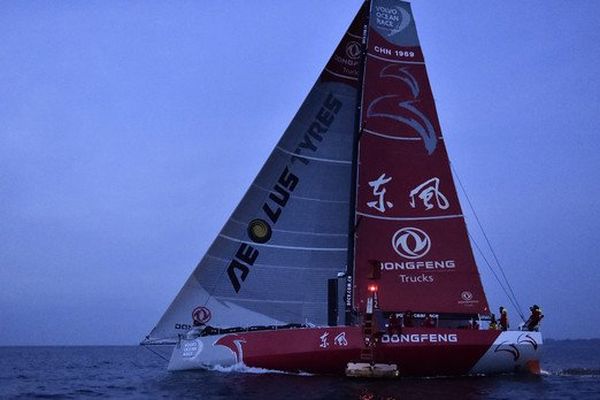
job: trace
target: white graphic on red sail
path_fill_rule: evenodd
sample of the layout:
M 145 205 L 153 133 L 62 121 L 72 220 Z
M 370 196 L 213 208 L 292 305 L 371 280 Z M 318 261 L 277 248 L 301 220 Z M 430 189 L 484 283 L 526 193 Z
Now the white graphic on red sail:
M 403 67 L 397 64 L 390 64 L 382 69 L 380 73 L 380 77 L 386 77 L 398 79 L 405 83 L 411 91 L 414 98 L 418 97 L 420 93 L 420 88 L 417 80 L 409 71 L 409 67 Z
M 433 153 L 437 145 L 437 138 L 435 130 L 431 122 L 425 115 L 414 106 L 414 101 L 405 99 L 399 95 L 386 95 L 377 98 L 371 102 L 367 110 L 367 117 L 381 117 L 391 119 L 401 123 L 415 130 L 423 140 L 429 156 Z
M 417 198 L 421 200 L 426 210 L 430 210 L 436 206 L 440 209 L 445 210 L 449 208 L 449 203 L 445 195 L 439 190 L 440 178 L 434 177 L 419 185 L 410 192 L 410 204 L 412 208 L 417 208 Z M 432 204 L 432 200 L 434 200 L 434 204 Z
M 407 227 L 399 230 L 395 233 L 392 239 L 392 244 L 396 253 L 403 257 L 410 259 L 417 259 L 426 255 L 429 251 L 431 247 L 431 241 L 428 235 L 423 230 L 413 227 Z
M 369 186 L 373 187 L 373 195 L 378 197 L 373 201 L 367 202 L 367 206 L 375 209 L 383 213 L 388 209 L 393 207 L 393 203 L 385 200 L 386 187 L 382 187 L 393 179 L 390 177 L 386 177 L 384 172 L 380 177 L 375 180 L 369 182 Z

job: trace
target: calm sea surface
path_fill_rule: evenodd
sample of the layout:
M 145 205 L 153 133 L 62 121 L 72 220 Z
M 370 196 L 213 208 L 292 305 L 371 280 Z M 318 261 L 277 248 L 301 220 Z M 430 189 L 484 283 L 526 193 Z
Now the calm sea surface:
M 452 400 L 475 399 L 600 399 L 600 340 L 550 341 L 545 344 L 543 368 L 548 373 L 540 378 L 507 376 L 462 378 L 403 379 L 391 381 L 356 381 L 335 377 L 300 376 L 266 373 L 254 373 L 199 371 L 170 373 L 166 371 L 166 362 L 144 348 L 131 346 L 115 347 L 0 347 L 0 398 L 32 399 L 37 398 L 184 398 L 211 399 L 359 399 L 363 400 L 422 399 L 448 399 Z

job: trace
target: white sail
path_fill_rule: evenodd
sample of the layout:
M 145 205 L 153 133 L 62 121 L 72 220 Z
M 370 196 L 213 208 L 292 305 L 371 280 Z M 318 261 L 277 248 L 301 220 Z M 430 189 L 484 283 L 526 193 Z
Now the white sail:
M 238 206 L 168 309 L 144 343 L 159 343 L 172 341 L 189 330 L 194 321 L 217 327 L 225 327 L 301 323 L 325 324 L 327 320 L 327 281 L 347 268 L 348 225 L 350 210 L 353 146 L 358 90 L 363 11 L 360 11 L 302 106 Z M 256 229 L 250 233 L 250 225 Z

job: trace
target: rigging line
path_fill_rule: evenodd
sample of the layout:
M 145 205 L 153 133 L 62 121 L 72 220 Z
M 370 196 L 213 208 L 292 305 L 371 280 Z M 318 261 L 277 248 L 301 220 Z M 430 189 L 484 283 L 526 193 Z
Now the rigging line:
M 164 360 L 168 362 L 169 362 L 169 359 L 164 356 L 158 352 L 152 349 L 147 345 L 142 344 L 141 346 L 145 348 L 152 353 L 158 356 Z
M 485 231 L 479 218 L 463 184 L 457 172 L 452 163 L 449 164 L 464 194 L 466 199 L 479 227 L 482 232 L 486 242 L 499 269 L 512 296 L 517 306 L 518 312 L 522 319 L 524 319 L 521 306 L 504 271 L 504 269 L 501 264 Z
M 519 308 L 515 303 L 516 299 L 513 300 L 495 271 L 490 263 L 487 259 L 479 246 L 471 234 L 467 231 L 468 236 L 483 259 L 502 289 L 505 294 L 509 300 L 512 306 L 516 308 L 519 315 L 524 323 L 525 321 L 524 316 Z

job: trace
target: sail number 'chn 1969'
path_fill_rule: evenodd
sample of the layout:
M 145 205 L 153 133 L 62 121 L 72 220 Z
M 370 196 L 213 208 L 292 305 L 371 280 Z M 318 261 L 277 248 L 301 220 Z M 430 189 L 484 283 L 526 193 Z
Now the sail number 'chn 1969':
M 260 244 L 266 243 L 271 239 L 272 225 L 276 224 L 281 216 L 283 211 L 288 203 L 291 193 L 295 190 L 300 181 L 299 176 L 290 171 L 290 167 L 286 165 L 262 206 L 262 210 L 268 220 L 256 219 L 250 222 L 248 229 L 250 239 L 254 242 Z M 324 140 L 324 134 L 328 132 L 343 104 L 340 99 L 330 93 L 325 100 L 312 123 L 310 124 L 301 141 L 291 156 L 289 164 L 294 165 L 298 161 L 303 165 L 308 165 L 310 161 L 305 152 L 317 152 L 319 143 Z M 247 279 L 251 267 L 259 256 L 259 250 L 246 243 L 241 243 L 227 269 L 227 273 L 233 288 L 237 294 L 240 290 L 242 283 Z M 264 232 L 263 236 L 259 232 Z

